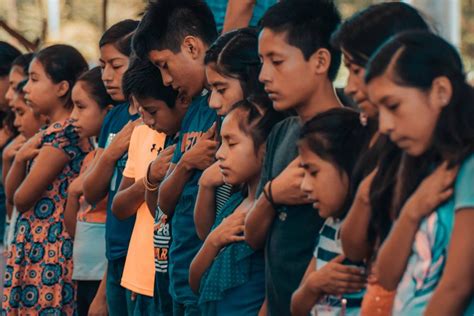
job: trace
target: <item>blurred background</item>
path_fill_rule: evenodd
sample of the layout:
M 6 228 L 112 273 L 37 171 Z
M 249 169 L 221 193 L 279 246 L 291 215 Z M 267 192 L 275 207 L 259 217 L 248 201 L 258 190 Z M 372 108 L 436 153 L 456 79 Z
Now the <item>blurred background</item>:
M 91 65 L 97 64 L 98 52 L 98 41 L 103 31 L 108 27 L 121 20 L 129 18 L 139 19 L 146 6 L 147 0 L 0 0 L 0 40 L 10 42 L 24 51 L 33 50 L 39 47 L 53 43 L 68 43 L 79 49 L 88 60 Z M 463 56 L 469 80 L 474 81 L 474 0 L 405 0 L 421 9 L 436 28 L 460 50 Z M 379 0 L 335 0 L 345 18 L 373 3 L 383 2 Z M 345 83 L 345 73 L 341 66 L 341 71 L 336 85 L 340 86 Z

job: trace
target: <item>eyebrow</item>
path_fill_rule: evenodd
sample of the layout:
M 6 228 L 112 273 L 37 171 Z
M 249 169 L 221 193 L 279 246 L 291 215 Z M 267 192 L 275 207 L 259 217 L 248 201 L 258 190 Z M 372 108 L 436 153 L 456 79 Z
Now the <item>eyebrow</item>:
M 220 86 L 227 85 L 227 83 L 219 81 L 215 81 L 215 82 L 210 83 L 210 85 L 215 86 Z
M 123 59 L 123 60 L 127 58 L 120 57 L 116 57 L 111 59 L 107 61 L 106 61 L 101 58 L 99 58 L 99 61 L 103 63 L 109 62 L 110 63 L 111 63 L 117 60 L 122 59 Z

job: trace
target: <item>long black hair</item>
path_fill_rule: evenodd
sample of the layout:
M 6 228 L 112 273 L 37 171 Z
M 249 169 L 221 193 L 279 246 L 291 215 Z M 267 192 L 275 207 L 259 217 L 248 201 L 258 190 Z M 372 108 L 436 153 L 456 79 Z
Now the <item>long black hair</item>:
M 401 162 L 394 194 L 393 209 L 396 215 L 404 203 L 428 173 L 430 168 L 442 160 L 447 160 L 451 166 L 459 164 L 469 155 L 474 152 L 474 95 L 474 89 L 467 83 L 461 58 L 455 48 L 442 38 L 429 32 L 413 31 L 398 35 L 383 45 L 369 61 L 366 73 L 366 83 L 387 73 L 388 66 L 391 65 L 389 74 L 393 82 L 400 86 L 415 88 L 427 92 L 432 88 L 433 81 L 439 77 L 447 77 L 452 86 L 452 96 L 448 105 L 444 107 L 440 114 L 438 121 L 434 130 L 433 143 L 429 149 L 420 157 L 412 157 L 404 152 Z

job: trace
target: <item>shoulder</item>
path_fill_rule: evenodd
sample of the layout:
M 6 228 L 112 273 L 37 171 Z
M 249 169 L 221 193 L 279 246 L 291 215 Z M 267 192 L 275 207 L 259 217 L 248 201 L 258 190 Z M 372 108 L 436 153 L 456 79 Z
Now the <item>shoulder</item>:
M 70 120 L 65 120 L 63 121 L 55 122 L 50 125 L 43 133 L 43 144 L 53 143 L 60 140 L 64 141 L 67 140 L 71 142 L 77 143 L 79 141 L 79 137 L 75 129 Z

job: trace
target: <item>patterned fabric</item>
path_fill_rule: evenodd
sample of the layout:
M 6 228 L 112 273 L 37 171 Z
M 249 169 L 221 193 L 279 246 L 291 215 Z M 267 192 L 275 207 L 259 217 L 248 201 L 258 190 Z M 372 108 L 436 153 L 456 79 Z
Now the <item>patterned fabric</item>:
M 206 309 L 212 306 L 204 303 L 222 300 L 228 291 L 244 285 L 249 284 L 252 268 L 255 251 L 245 242 L 232 243 L 223 248 L 214 260 L 212 264 L 203 276 L 201 280 L 199 303 L 205 315 L 211 315 L 212 313 Z M 224 218 L 232 214 L 241 203 L 243 199 L 241 192 L 233 194 L 218 216 L 212 230 L 221 224 Z M 264 294 L 263 279 L 264 273 L 262 268 L 261 272 L 262 277 L 261 280 L 261 293 Z M 261 264 L 263 269 L 263 254 L 260 254 Z M 240 296 L 239 300 L 245 300 L 248 298 Z M 252 293 L 246 292 L 247 295 L 256 296 Z
M 82 162 L 86 154 L 93 149 L 88 140 L 80 140 L 69 120 L 52 124 L 43 134 L 41 146 L 51 146 L 62 150 L 70 160 L 61 172 L 42 195 L 31 210 L 19 215 L 15 230 L 14 240 L 8 254 L 5 278 L 5 288 L 3 298 L 3 313 L 9 315 L 13 314 L 30 315 L 73 315 L 74 309 L 75 286 L 72 280 L 73 265 L 72 260 L 72 240 L 65 230 L 63 216 L 67 195 L 67 189 L 70 182 L 78 176 Z

